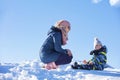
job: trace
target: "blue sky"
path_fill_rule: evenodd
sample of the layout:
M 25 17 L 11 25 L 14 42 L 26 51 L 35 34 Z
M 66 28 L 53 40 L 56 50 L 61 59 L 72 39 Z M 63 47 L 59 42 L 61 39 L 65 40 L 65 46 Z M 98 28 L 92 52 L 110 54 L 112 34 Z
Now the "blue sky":
M 46 38 L 47 37 L 47 33 L 51 26 L 58 20 L 64 19 L 70 21 L 71 25 L 71 30 L 69 34 L 69 40 L 67 45 L 62 48 L 66 48 L 70 49 L 73 53 L 74 59 L 72 60 L 78 61 L 85 60 L 83 59 L 89 60 L 92 56 L 89 55 L 89 53 L 93 48 L 93 38 L 97 36 L 101 41 L 101 42 L 107 46 L 108 50 L 108 55 L 107 53 L 108 60 L 108 64 L 109 64 L 115 67 L 120 68 L 120 57 L 119 59 L 120 53 L 119 54 L 120 46 L 120 35 L 119 37 L 120 31 L 120 0 L 74 0 L 76 1 L 70 0 L 51 0 L 53 1 L 47 0 L 0 0 L 0 62 L 20 62 L 26 60 L 39 59 L 39 51 L 40 47 Z

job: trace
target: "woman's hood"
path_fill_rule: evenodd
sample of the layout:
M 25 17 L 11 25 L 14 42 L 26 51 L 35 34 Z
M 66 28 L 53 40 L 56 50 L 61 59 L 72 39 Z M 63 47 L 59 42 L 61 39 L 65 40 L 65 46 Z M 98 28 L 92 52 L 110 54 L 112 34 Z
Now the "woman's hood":
M 48 32 L 48 34 L 46 35 L 48 35 L 54 32 L 61 32 L 61 30 L 53 26 L 52 26 Z

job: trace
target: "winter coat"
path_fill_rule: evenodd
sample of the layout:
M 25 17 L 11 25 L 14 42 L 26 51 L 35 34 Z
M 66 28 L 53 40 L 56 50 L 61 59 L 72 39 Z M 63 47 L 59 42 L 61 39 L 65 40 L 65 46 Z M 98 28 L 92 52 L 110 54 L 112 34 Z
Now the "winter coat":
M 54 62 L 57 60 L 61 53 L 62 54 L 67 54 L 67 50 L 62 48 L 61 45 L 62 47 L 62 35 L 61 30 L 53 26 L 52 28 L 51 26 L 50 32 L 49 30 L 47 38 L 41 47 L 40 51 L 39 55 L 40 53 L 40 58 L 43 63 L 47 63 Z
M 92 70 L 103 70 L 105 66 L 107 61 L 107 57 L 106 56 L 107 50 L 105 46 L 104 45 L 101 49 L 97 50 L 92 50 L 90 53 L 90 55 L 93 55 L 93 58 L 86 64 L 79 64 L 76 62 L 75 61 L 74 65 L 70 66 L 74 69 L 79 69 Z M 92 64 L 90 63 L 92 60 Z
M 90 55 L 91 54 L 92 55 L 93 54 L 94 55 L 92 59 L 90 61 L 94 62 L 93 63 L 93 69 L 98 70 L 103 70 L 105 65 L 106 65 L 107 59 L 106 55 L 107 51 L 107 50 L 106 46 L 104 46 L 99 50 L 95 50 L 91 51 Z

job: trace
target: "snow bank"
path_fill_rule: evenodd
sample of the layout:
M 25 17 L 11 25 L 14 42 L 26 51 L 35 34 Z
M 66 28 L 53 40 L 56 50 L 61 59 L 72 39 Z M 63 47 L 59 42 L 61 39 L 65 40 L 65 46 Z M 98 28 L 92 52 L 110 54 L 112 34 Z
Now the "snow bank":
M 41 67 L 43 64 L 38 60 L 33 60 L 29 61 L 25 61 L 21 63 L 17 64 L 13 64 L 9 63 L 1 64 L 0 67 L 0 80 L 120 80 L 120 69 L 107 68 L 103 71 L 99 71 L 87 70 L 75 70 L 71 69 L 70 64 L 61 66 L 58 69 L 54 70 L 49 70 L 49 71 L 45 69 L 41 68 Z

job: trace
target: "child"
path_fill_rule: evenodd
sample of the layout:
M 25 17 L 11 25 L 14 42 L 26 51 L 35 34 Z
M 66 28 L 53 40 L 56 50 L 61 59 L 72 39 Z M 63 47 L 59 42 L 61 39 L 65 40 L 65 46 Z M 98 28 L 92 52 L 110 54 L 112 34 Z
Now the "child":
M 101 40 L 100 42 L 98 38 L 95 38 L 94 41 L 94 51 L 93 49 L 90 53 L 90 55 L 93 55 L 93 58 L 89 61 L 88 62 L 85 60 L 82 62 L 85 64 L 78 64 L 76 61 L 71 67 L 74 69 L 79 69 L 92 70 L 103 70 L 105 65 L 106 65 L 107 59 L 106 55 L 107 51 L 106 46 L 103 46 L 101 42 Z
M 64 49 L 63 50 L 62 45 L 66 45 L 68 38 L 68 33 L 70 30 L 70 23 L 68 21 L 64 20 L 61 20 L 57 22 L 56 23 L 55 25 L 51 27 L 50 31 L 48 32 L 48 36 L 44 43 L 43 44 L 40 51 L 40 58 L 43 63 L 45 63 L 45 66 L 44 67 L 49 70 L 52 69 L 56 69 L 58 65 L 60 65 L 67 64 L 71 62 L 73 57 L 72 58 L 72 54 L 70 50 L 68 49 Z

